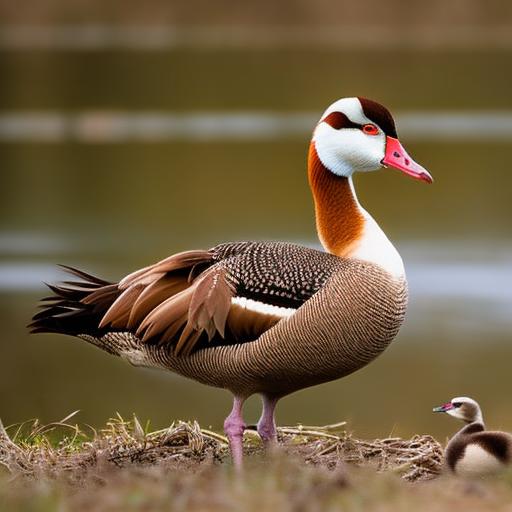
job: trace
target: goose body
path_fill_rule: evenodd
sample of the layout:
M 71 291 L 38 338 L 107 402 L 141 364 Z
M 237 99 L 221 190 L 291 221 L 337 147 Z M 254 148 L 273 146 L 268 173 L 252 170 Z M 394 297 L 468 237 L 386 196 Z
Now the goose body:
M 406 312 L 407 286 L 402 259 L 377 223 L 359 204 L 352 181 L 353 172 L 376 170 L 385 166 L 394 167 L 419 179 L 430 182 L 430 175 L 410 158 L 398 141 L 392 115 L 380 104 L 361 98 L 346 98 L 336 102 L 326 110 L 315 130 L 308 157 L 308 176 L 314 199 L 318 234 L 326 252 L 284 242 L 241 242 L 221 244 L 209 250 L 197 250 L 180 253 L 133 273 L 116 283 L 111 283 L 74 269 L 67 269 L 81 279 L 50 287 L 55 295 L 44 299 L 43 310 L 33 317 L 32 332 L 58 332 L 77 336 L 136 365 L 164 368 L 206 384 L 230 390 L 234 396 L 234 407 L 224 424 L 236 465 L 241 463 L 244 424 L 241 413 L 244 401 L 255 392 L 263 396 L 263 413 L 257 429 L 264 441 L 275 440 L 274 408 L 279 398 L 297 390 L 348 375 L 366 365 L 384 350 L 397 334 Z
M 450 439 L 445 450 L 445 462 L 448 469 L 456 475 L 464 477 L 483 477 L 500 473 L 512 464 L 512 435 L 505 432 L 486 430 L 479 404 L 471 398 L 465 397 L 457 397 L 442 406 L 435 408 L 433 412 L 445 412 L 465 422 L 465 426 Z

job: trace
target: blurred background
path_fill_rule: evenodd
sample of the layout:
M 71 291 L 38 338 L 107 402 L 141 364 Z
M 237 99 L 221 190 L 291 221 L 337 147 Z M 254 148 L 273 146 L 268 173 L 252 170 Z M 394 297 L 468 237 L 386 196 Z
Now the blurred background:
M 78 340 L 53 335 L 29 336 L 25 328 L 45 290 L 41 282 L 62 279 L 55 263 L 67 263 L 113 280 L 179 250 L 208 247 L 228 240 L 275 239 L 317 245 L 305 160 L 311 129 L 325 107 L 340 96 L 362 95 L 382 102 L 395 113 L 401 138 L 408 151 L 435 176 L 435 185 L 428 187 L 390 171 L 357 177 L 358 197 L 400 249 L 408 272 L 411 298 L 408 318 L 395 343 L 374 363 L 346 379 L 299 392 L 282 401 L 277 413 L 280 424 L 323 424 L 346 420 L 359 437 L 431 433 L 444 439 L 457 425 L 431 413 L 431 407 L 462 393 L 481 400 L 489 425 L 512 430 L 511 376 L 512 340 L 511 140 L 512 136 L 512 3 L 505 1 L 458 0 L 333 2 L 314 0 L 241 2 L 194 0 L 135 2 L 35 0 L 0 4 L 0 416 L 6 425 L 38 416 L 43 421 L 57 420 L 80 408 L 78 420 L 98 426 L 117 411 L 128 417 L 133 413 L 161 428 L 177 418 L 194 419 L 219 430 L 230 405 L 230 395 L 168 373 L 134 368 Z M 256 397 L 247 405 L 247 421 L 256 421 L 260 406 Z

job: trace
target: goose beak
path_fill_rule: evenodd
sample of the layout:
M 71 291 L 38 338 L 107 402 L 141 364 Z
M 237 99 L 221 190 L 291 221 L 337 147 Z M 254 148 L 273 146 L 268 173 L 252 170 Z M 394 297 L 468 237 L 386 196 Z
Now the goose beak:
M 403 147 L 398 139 L 388 136 L 386 138 L 386 144 L 385 155 L 381 162 L 382 165 L 397 169 L 414 178 L 424 181 L 429 184 L 433 182 L 433 179 L 426 169 L 425 169 L 411 158 Z
M 436 407 L 433 408 L 433 412 L 446 412 L 452 409 L 454 409 L 454 407 L 452 403 L 447 403 L 440 406 Z

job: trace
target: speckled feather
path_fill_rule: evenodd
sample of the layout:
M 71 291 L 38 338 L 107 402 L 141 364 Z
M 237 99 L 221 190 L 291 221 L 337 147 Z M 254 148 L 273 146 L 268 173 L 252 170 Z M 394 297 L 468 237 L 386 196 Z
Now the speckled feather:
M 242 242 L 222 244 L 212 249 L 213 256 L 215 261 L 221 262 L 222 267 L 226 269 L 227 277 L 235 288 L 236 296 L 243 297 L 286 308 L 298 308 L 315 293 L 321 289 L 340 263 L 340 258 L 324 252 L 294 244 L 279 242 Z

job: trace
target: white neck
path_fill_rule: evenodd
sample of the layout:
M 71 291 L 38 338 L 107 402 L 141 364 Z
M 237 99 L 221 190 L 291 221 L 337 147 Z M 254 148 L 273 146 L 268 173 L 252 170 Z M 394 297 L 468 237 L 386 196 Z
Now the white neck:
M 477 413 L 475 416 L 472 420 L 467 422 L 468 424 L 472 424 L 477 423 L 482 424 L 484 427 L 485 425 L 483 420 L 483 416 L 480 410 L 479 409 Z
M 405 277 L 405 270 L 401 256 L 374 219 L 361 205 L 358 200 L 352 181 L 352 176 L 349 180 L 353 195 L 364 218 L 364 227 L 363 234 L 359 241 L 349 255 L 352 258 L 368 261 L 378 265 L 397 278 Z

